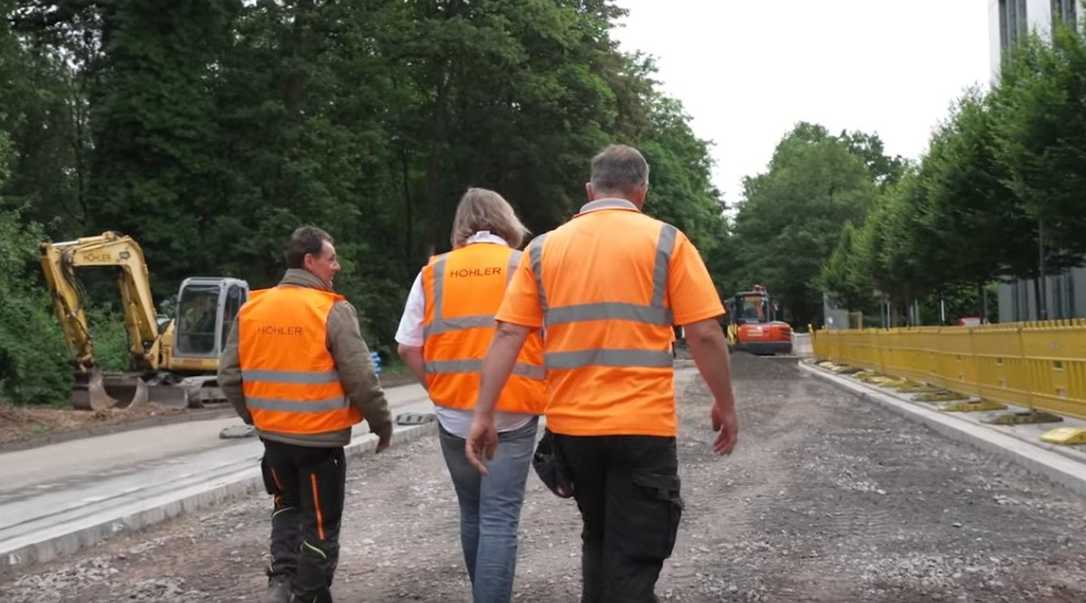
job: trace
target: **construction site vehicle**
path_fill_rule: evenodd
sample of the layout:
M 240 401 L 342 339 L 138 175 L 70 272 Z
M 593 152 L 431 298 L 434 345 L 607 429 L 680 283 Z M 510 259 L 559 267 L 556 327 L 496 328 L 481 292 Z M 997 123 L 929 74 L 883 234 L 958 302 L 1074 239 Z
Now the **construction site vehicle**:
M 787 322 L 775 320 L 775 307 L 765 287 L 756 284 L 752 290 L 738 293 L 727 303 L 730 320 L 727 330 L 727 339 L 732 349 L 745 351 L 758 355 L 788 354 L 792 353 L 792 328 Z
M 75 408 L 95 410 L 118 407 L 123 408 L 149 400 L 178 407 L 201 407 L 205 402 L 226 402 L 216 377 L 220 357 L 233 322 L 241 306 L 248 299 L 249 287 L 245 281 L 226 277 L 193 277 L 185 279 L 180 286 L 175 319 L 159 317 L 153 302 L 148 269 L 141 247 L 130 237 L 112 232 L 61 243 L 41 242 L 41 264 L 67 344 L 72 354 L 75 376 L 72 401 Z M 124 325 L 129 346 L 129 372 L 105 374 L 95 360 L 93 343 L 85 311 L 86 294 L 75 272 L 86 267 L 117 268 Z

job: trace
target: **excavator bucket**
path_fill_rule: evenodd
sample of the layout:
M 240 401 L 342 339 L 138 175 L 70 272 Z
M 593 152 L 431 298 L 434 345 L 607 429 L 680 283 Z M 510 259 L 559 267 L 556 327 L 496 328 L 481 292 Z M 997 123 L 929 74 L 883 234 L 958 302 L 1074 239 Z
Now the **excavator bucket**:
M 145 403 L 148 399 L 148 390 L 146 385 L 137 375 L 123 374 L 104 374 L 99 368 L 94 368 L 88 373 L 77 373 L 71 397 L 74 408 L 82 410 L 99 410 L 115 408 L 126 409 L 138 404 Z
M 161 384 L 149 386 L 148 399 L 154 403 L 175 408 L 185 408 L 190 407 L 189 393 L 187 388 L 181 386 L 176 384 Z

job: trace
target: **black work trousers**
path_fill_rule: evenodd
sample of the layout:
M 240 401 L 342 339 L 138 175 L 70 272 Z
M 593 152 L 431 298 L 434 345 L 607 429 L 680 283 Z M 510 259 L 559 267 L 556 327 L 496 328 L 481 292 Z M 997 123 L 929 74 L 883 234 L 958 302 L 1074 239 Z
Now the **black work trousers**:
M 654 588 L 664 561 L 672 554 L 682 511 L 675 438 L 640 436 L 574 436 L 554 434 L 558 452 L 569 473 L 574 489 L 574 495 L 583 519 L 582 544 L 583 603 L 627 603 L 656 602 Z
M 344 501 L 346 467 L 343 447 L 305 447 L 264 440 L 265 453 L 261 464 L 265 486 L 274 499 L 271 536 L 271 575 L 289 579 L 292 591 L 301 601 L 331 601 L 330 589 L 338 559 L 340 526 Z

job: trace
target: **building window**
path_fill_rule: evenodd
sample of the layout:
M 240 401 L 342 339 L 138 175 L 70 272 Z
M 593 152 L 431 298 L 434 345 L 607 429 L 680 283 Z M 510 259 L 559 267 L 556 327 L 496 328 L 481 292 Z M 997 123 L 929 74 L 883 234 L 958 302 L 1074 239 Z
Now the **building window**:
M 1052 12 L 1053 26 L 1060 22 L 1077 26 L 1077 17 L 1076 8 L 1079 0 L 1052 0 Z
M 1001 50 L 1005 51 L 1026 37 L 1028 33 L 1028 24 L 1026 8 L 1026 0 L 999 0 L 1000 39 Z M 1073 2 L 1076 0 L 1068 0 Z
M 1018 292 L 1019 312 L 1018 321 L 1024 321 L 1033 320 L 1035 315 L 1031 308 L 1031 300 L 1032 296 L 1033 280 L 1022 280 L 1018 281 Z

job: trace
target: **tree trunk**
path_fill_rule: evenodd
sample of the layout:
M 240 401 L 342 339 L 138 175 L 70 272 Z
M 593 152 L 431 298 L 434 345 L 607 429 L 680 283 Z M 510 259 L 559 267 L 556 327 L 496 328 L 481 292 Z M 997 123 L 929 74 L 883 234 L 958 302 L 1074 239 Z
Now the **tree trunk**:
M 410 194 L 409 183 L 409 169 L 407 152 L 405 147 L 401 147 L 400 160 L 401 158 L 402 180 L 402 188 L 405 210 L 404 262 L 414 263 L 414 250 L 413 233 L 414 229 L 413 216 L 413 206 Z

